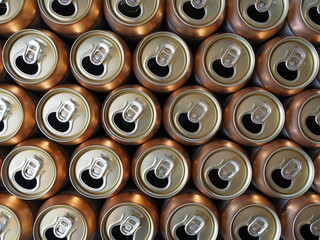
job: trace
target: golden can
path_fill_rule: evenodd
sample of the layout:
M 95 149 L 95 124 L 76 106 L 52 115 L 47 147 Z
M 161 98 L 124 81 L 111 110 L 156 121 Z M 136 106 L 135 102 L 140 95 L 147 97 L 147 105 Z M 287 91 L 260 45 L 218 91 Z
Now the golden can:
M 170 1 L 166 1 L 166 16 L 169 27 L 180 35 L 186 38 L 193 39 L 202 39 L 207 37 L 213 34 L 221 25 L 225 17 L 226 9 L 226 4 L 224 0 L 181 0 L 174 0 Z
M 107 20 L 109 25 L 114 31 L 123 36 L 131 38 L 140 38 L 148 34 L 157 30 L 160 26 L 162 22 L 164 16 L 165 8 L 165 1 L 161 0 L 150 0 L 146 1 L 140 0 L 103 0 L 104 15 Z
M 200 84 L 214 92 L 221 94 L 226 94 L 234 92 L 243 87 L 250 79 L 254 70 L 255 64 L 255 56 L 252 46 L 242 37 L 236 34 L 224 33 L 222 34 L 218 34 L 211 36 L 203 41 L 196 52 L 194 64 L 194 70 L 196 78 Z
M 189 156 L 182 146 L 176 142 L 167 138 L 157 138 L 145 143 L 137 149 L 132 161 L 132 176 L 136 185 L 141 191 L 150 196 L 156 198 L 168 198 L 173 196 L 180 192 L 186 186 L 191 174 L 191 164 Z
M 216 135 L 220 127 L 222 119 L 222 113 L 220 105 L 217 99 L 210 91 L 203 87 L 197 86 L 184 86 L 171 94 L 164 105 L 164 114 L 163 118 L 165 129 L 171 137 L 182 144 L 191 145 L 199 145 L 207 142 Z
M 294 95 L 305 89 L 316 77 L 319 67 L 319 59 L 317 51 L 312 44 L 303 38 L 295 37 L 277 37 L 267 42 L 259 51 L 257 59 L 256 74 L 257 76 L 256 83 L 274 94 L 285 96 Z
M 59 143 L 67 145 L 76 145 L 83 142 L 95 134 L 99 126 L 100 114 L 99 103 L 93 94 L 81 86 L 69 84 L 60 85 L 52 89 L 41 98 L 37 106 L 36 113 L 36 120 L 39 128 L 44 135 L 50 139 Z
M 290 138 L 297 143 L 305 147 L 312 148 L 320 148 L 320 90 L 311 89 L 302 92 L 292 98 L 287 106 L 286 111 L 285 131 Z
M 225 239 L 248 239 L 271 240 L 279 240 L 281 232 L 281 224 L 275 208 L 269 200 L 259 194 L 253 193 L 247 193 L 237 198 L 230 200 L 224 208 L 221 215 L 221 233 Z
M 159 128 L 161 121 L 161 110 L 159 102 L 151 92 L 142 86 L 134 85 L 125 85 L 112 91 L 107 97 L 102 108 L 102 124 L 107 134 L 114 140 L 126 145 L 136 145 L 144 143 L 153 137 Z
M 184 192 L 168 200 L 162 208 L 160 219 L 160 227 L 163 237 L 168 240 L 179 239 L 217 239 L 219 228 L 219 217 L 217 209 L 211 200 L 198 192 Z
M 313 159 L 314 166 L 315 170 L 315 175 L 313 185 L 314 189 L 319 193 L 320 193 L 320 150 L 315 156 Z
M 50 197 L 56 193 L 66 184 L 69 164 L 68 159 L 63 149 L 55 143 L 49 140 L 42 138 L 35 138 L 20 143 L 8 154 L 3 163 L 1 173 L 4 185 L 8 191 L 17 197 L 26 200 L 45 199 Z
M 96 27 L 101 23 L 102 15 L 101 0 L 38 0 L 38 3 L 43 21 L 54 31 L 60 35 L 71 38 L 75 38 L 81 34 L 87 31 Z
M 286 140 L 278 139 L 261 147 L 255 154 L 252 161 L 253 173 L 253 181 L 257 188 L 269 197 L 289 199 L 298 197 L 302 195 L 311 187 L 314 177 L 315 172 L 313 162 L 306 152 L 298 145 L 292 141 Z
M 38 212 L 33 228 L 33 236 L 35 240 L 50 239 L 86 240 L 93 240 L 97 229 L 97 216 L 93 204 L 86 199 L 79 196 L 73 193 L 61 193 L 52 197 L 43 203 Z
M 100 198 L 108 198 L 119 192 L 125 185 L 130 175 L 130 167 L 129 156 L 123 147 L 115 142 L 106 138 L 93 138 L 81 144 L 73 153 L 69 169 L 69 176 L 72 184 L 77 191 L 85 197 L 97 199 Z
M 282 210 L 280 217 L 281 217 L 282 229 L 282 236 L 284 239 L 311 240 L 318 240 L 320 236 L 320 195 L 312 192 L 308 192 L 308 193 L 297 198 L 292 199 L 288 201 Z
M 127 191 L 116 195 L 108 199 L 103 206 L 99 217 L 100 231 L 102 239 L 117 239 L 148 240 L 154 239 L 156 234 L 157 234 L 159 221 L 158 211 L 153 201 L 141 193 L 133 191 Z
M 289 0 L 275 0 L 277 1 L 269 0 L 228 0 L 227 5 L 226 30 L 229 32 L 234 32 L 244 37 L 248 40 L 254 42 L 261 42 L 270 38 L 278 32 L 282 27 L 288 13 L 289 5 Z
M 284 109 L 279 99 L 265 89 L 254 87 L 247 87 L 249 88 L 244 88 L 231 95 L 227 100 L 224 111 L 224 130 L 229 137 L 236 142 L 248 146 L 260 146 L 274 139 L 281 131 L 284 125 L 285 117 Z
M 0 145 L 14 145 L 32 136 L 36 130 L 36 122 L 34 116 L 35 114 L 36 104 L 31 94 L 22 88 L 18 86 L 9 84 L 1 84 L 0 87 Z
M 223 200 L 228 200 L 239 196 L 244 193 L 251 183 L 252 175 L 252 171 L 250 162 L 246 153 L 238 144 L 228 140 L 215 140 L 200 147 L 196 152 L 193 158 L 192 173 L 192 177 L 195 184 L 200 191 L 208 197 Z
M 12 35 L 5 44 L 3 51 L 3 61 L 5 68 L 8 73 L 15 81 L 19 85 L 30 90 L 37 91 L 46 91 L 65 80 L 69 70 L 68 51 L 64 42 L 56 35 L 49 31 L 45 30 L 25 29 L 27 30 L 22 30 Z
M 0 195 L 0 236 L 2 240 L 13 240 L 30 239 L 32 235 L 32 229 L 34 221 L 34 216 L 32 208 L 24 201 L 8 193 L 2 192 Z
M 191 74 L 193 63 L 192 54 L 188 46 L 184 41 L 184 40 L 175 34 L 170 32 L 157 32 L 152 34 L 151 34 L 142 39 L 135 49 L 133 57 L 133 69 L 136 77 L 141 84 L 153 91 L 160 92 L 171 92 L 182 86 L 187 81 Z

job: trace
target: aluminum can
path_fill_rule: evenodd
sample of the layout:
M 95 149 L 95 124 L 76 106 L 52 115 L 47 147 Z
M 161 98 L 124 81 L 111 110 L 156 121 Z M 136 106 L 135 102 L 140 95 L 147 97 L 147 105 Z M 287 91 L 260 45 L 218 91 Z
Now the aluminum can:
M 313 188 L 319 193 L 320 193 L 320 151 L 314 156 L 313 160 L 315 172 L 315 175 L 313 184 Z

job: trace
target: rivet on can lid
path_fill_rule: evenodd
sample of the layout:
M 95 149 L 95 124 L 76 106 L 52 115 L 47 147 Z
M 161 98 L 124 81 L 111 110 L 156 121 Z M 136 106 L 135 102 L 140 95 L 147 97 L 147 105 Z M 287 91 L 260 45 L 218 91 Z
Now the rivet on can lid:
M 271 0 L 256 0 L 255 2 L 255 6 L 258 11 L 261 12 L 265 12 L 269 10 L 271 6 L 273 1 Z

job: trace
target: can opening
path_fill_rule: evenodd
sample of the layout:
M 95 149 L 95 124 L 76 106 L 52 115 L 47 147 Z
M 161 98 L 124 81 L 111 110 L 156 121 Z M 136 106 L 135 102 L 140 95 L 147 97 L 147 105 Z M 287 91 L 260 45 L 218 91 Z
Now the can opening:
M 289 188 L 291 186 L 292 182 L 292 180 L 288 179 L 286 179 L 282 176 L 281 169 L 277 169 L 272 172 L 272 179 L 279 187 L 284 188 Z
M 5 124 L 3 120 L 1 120 L 0 123 L 0 133 L 2 133 L 2 132 L 5 128 Z
M 123 117 L 123 116 L 122 112 L 115 114 L 114 119 L 114 121 L 118 128 L 122 130 L 123 131 L 130 133 L 130 132 L 134 131 L 135 127 L 135 122 L 127 122 Z
M 0 16 L 2 16 L 6 14 L 8 10 L 7 6 L 5 2 L 1 2 L 0 5 Z
M 37 62 L 30 64 L 24 61 L 23 56 L 18 56 L 15 63 L 19 70 L 26 74 L 30 75 L 34 75 L 38 72 L 39 68 Z
M 89 170 L 90 171 L 89 169 L 86 170 L 81 173 L 81 178 L 84 183 L 88 186 L 92 188 L 96 188 L 97 189 L 102 187 L 103 183 L 103 179 L 102 177 L 97 179 L 91 177 Z
M 308 14 L 310 18 L 315 24 L 320 25 L 320 7 L 318 7 L 314 6 L 316 7 L 311 7 L 308 12 Z
M 127 236 L 122 233 L 120 229 L 120 225 L 118 225 L 114 226 L 111 230 L 111 234 L 115 240 L 131 240 L 133 239 L 133 235 L 131 235 Z
M 268 21 L 270 16 L 269 11 L 262 12 L 257 10 L 256 6 L 254 5 L 252 5 L 248 7 L 247 12 L 248 16 L 253 20 L 260 23 L 264 23 Z
M 229 182 L 229 181 L 224 180 L 220 178 L 219 173 L 219 169 L 214 169 L 210 170 L 208 174 L 210 182 L 216 187 L 220 189 L 224 189 L 228 186 Z
M 157 62 L 155 56 L 154 58 L 150 58 L 147 63 L 147 65 L 150 71 L 154 74 L 160 77 L 166 77 L 169 73 L 169 66 L 160 66 Z
M 82 67 L 89 73 L 93 75 L 98 76 L 102 75 L 104 71 L 104 65 L 102 64 L 96 65 L 92 63 L 89 56 L 88 56 L 84 58 L 83 57 L 82 63 Z
M 311 116 L 307 117 L 306 121 L 306 125 L 310 131 L 311 132 L 316 135 L 319 136 L 320 134 L 320 126 L 317 122 L 317 116 Z
M 179 240 L 197 240 L 198 238 L 198 236 L 196 235 L 192 235 L 194 236 L 187 234 L 187 232 L 185 230 L 185 225 L 181 226 L 176 229 L 176 235 Z
M 303 238 L 303 239 L 308 240 L 319 240 L 319 235 L 317 236 L 312 233 L 311 230 L 310 225 L 312 224 L 304 224 L 300 229 L 300 233 Z
M 291 71 L 293 70 L 288 69 L 285 62 L 280 62 L 277 66 L 277 71 L 281 77 L 282 77 L 287 80 L 291 81 L 296 80 L 296 79 L 298 76 L 298 72 L 297 70 Z
M 259 240 L 259 236 L 257 237 L 255 237 L 251 235 L 250 234 L 248 230 L 248 226 L 244 226 L 240 228 L 238 232 L 239 237 L 243 240 Z
M 45 231 L 45 235 L 46 239 L 55 240 L 65 240 L 69 239 L 67 237 L 59 238 L 54 234 L 54 228 L 49 228 Z
M 190 121 L 188 117 L 188 113 L 182 113 L 181 115 L 180 113 L 178 120 L 179 120 L 179 124 L 187 131 L 193 133 L 198 131 L 200 127 L 200 124 L 198 123 L 194 123 Z
M 37 179 L 35 178 L 29 180 L 24 177 L 22 173 L 22 170 L 15 172 L 14 178 L 18 185 L 25 189 L 31 190 L 35 188 L 36 188 L 37 184 Z
M 75 5 L 74 5 L 71 0 L 69 4 L 63 4 L 58 0 L 54 0 L 51 6 L 53 11 L 59 15 L 66 17 L 72 16 L 76 11 Z
M 118 5 L 118 10 L 124 15 L 131 18 L 136 18 L 140 16 L 141 14 L 141 9 L 139 5 L 135 6 L 129 6 L 126 1 L 127 0 L 121 0 Z
M 204 7 L 200 8 L 196 8 L 192 5 L 191 1 L 188 1 L 183 4 L 183 10 L 187 16 L 193 19 L 197 20 L 201 20 L 205 15 L 205 11 Z
M 217 59 L 219 60 L 215 60 L 212 64 L 212 68 L 216 73 L 222 77 L 227 78 L 231 78 L 234 74 L 234 67 L 230 67 L 230 68 L 223 66 L 221 59 Z
M 51 112 L 48 116 L 48 121 L 51 127 L 60 132 L 67 132 L 69 130 L 70 124 L 67 120 L 67 122 L 61 122 L 57 117 L 57 113 L 55 112 Z
M 169 182 L 168 177 L 167 177 L 163 179 L 158 178 L 155 174 L 154 169 L 153 169 L 147 173 L 146 176 L 147 181 L 152 185 L 157 188 L 163 188 L 167 187 L 167 186 Z
M 250 132 L 256 134 L 260 133 L 262 129 L 262 124 L 258 124 L 254 123 L 251 116 L 253 114 L 245 114 L 242 118 L 242 123 L 245 128 Z

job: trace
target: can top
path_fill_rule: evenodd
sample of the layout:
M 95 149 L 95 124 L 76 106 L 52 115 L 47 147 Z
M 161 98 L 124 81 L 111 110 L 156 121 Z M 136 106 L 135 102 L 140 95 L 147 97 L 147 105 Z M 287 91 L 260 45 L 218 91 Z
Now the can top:
M 32 146 L 22 146 L 11 151 L 4 160 L 2 168 L 2 177 L 4 181 L 4 185 L 8 191 L 19 198 L 27 200 L 31 200 L 40 198 L 50 191 L 55 181 L 56 175 L 56 167 L 54 161 L 48 152 L 40 148 Z
M 109 10 L 109 14 L 115 19 L 119 22 L 127 26 L 137 26 L 145 24 L 149 21 L 156 15 L 162 0 L 147 0 L 149 1 L 143 0 L 110 0 L 105 2 Z
M 142 205 L 132 202 L 126 202 L 117 204 L 110 209 L 104 216 L 101 224 L 100 230 L 104 238 L 109 239 L 114 239 L 118 236 L 120 240 L 122 235 L 123 239 L 125 236 L 129 237 L 133 240 L 137 240 L 144 239 L 149 240 L 153 239 L 154 232 L 155 230 L 151 215 L 149 213 Z
M 70 165 L 69 171 L 70 179 L 75 189 L 85 196 L 91 198 L 103 198 L 108 196 L 115 192 L 121 183 L 124 172 L 123 166 L 119 155 L 111 149 L 101 145 L 91 145 L 80 150 L 72 159 Z
M 312 161 L 308 155 L 301 149 L 294 147 L 281 147 L 272 153 L 268 158 L 263 175 L 266 181 L 268 187 L 273 193 L 282 198 L 293 198 L 297 197 L 301 195 L 309 189 L 312 184 L 314 176 L 314 169 Z
M 318 1 L 312 0 L 304 0 L 300 2 L 300 7 L 301 15 L 303 19 L 311 29 L 313 29 L 315 32 L 320 33 L 320 22 L 318 17 L 317 17 L 320 13 L 320 4 Z
M 38 0 L 38 5 L 41 11 L 49 20 L 58 24 L 70 24 L 75 23 L 79 21 L 86 16 L 90 9 L 92 5 L 92 0 Z
M 12 137 L 18 132 L 22 125 L 24 118 L 24 110 L 19 99 L 12 93 L 6 89 L 0 88 L 0 142 L 4 142 Z
M 25 1 L 24 0 L 6 1 L 1 0 L 0 3 L 0 10 L 1 8 L 0 15 L 0 24 L 3 24 L 8 22 L 15 18 L 19 13 L 21 11 Z
M 233 119 L 236 129 L 241 136 L 245 139 L 250 142 L 254 142 L 259 143 L 269 141 L 278 135 L 282 129 L 285 120 L 284 111 L 283 107 L 279 99 L 269 92 L 258 89 L 245 94 L 237 103 L 234 110 Z
M 0 205 L 0 238 L 3 240 L 18 240 L 20 239 L 21 229 L 21 225 L 19 220 L 15 213 L 8 207 L 4 205 Z
M 84 33 L 74 42 L 70 54 L 70 63 L 73 70 L 76 74 L 79 77 L 85 82 L 96 85 L 107 83 L 115 79 L 121 71 L 124 65 L 124 50 L 119 40 L 110 32 L 97 30 Z
M 6 41 L 3 51 L 3 58 L 8 60 L 3 62 L 5 67 L 12 78 L 19 82 L 26 84 L 35 84 L 43 81 L 51 75 L 55 69 L 58 62 L 58 52 L 55 44 L 49 36 L 40 30 L 30 29 L 25 29 L 14 34 Z
M 65 239 L 74 240 L 85 239 L 88 233 L 88 229 L 86 221 L 81 213 L 73 207 L 65 205 L 57 205 L 48 208 L 41 212 L 38 216 L 35 222 L 33 232 L 34 230 L 34 236 L 38 239 L 47 239 L 51 237 L 57 239 Z
M 36 112 L 36 117 L 38 126 L 45 136 L 52 140 L 59 142 L 67 142 L 78 138 L 85 132 L 89 124 L 91 116 L 89 104 L 85 98 L 78 92 L 72 89 L 63 87 L 61 88 L 57 88 L 46 93 L 41 99 L 38 104 Z
M 190 50 L 184 40 L 174 33 L 168 32 L 157 32 L 147 36 L 141 41 L 136 49 L 136 61 L 138 69 L 146 81 L 161 86 L 165 86 L 173 84 L 181 80 L 187 74 L 192 63 Z
M 302 38 L 296 37 L 286 37 L 275 44 L 272 49 L 271 53 L 268 57 L 269 68 L 273 77 L 277 82 L 280 86 L 292 89 L 305 87 L 313 81 L 316 76 L 318 72 L 319 66 L 319 59 L 318 54 L 316 50 L 312 44 L 306 40 Z
M 220 18 L 223 13 L 225 9 L 225 0 L 193 0 L 189 1 L 183 0 L 172 0 L 172 6 L 177 16 L 181 21 L 190 26 L 194 27 L 201 28 L 209 26 L 213 24 Z
M 210 42 L 205 46 L 203 57 L 202 55 L 202 60 L 206 74 L 210 77 L 211 80 L 222 86 L 228 87 L 231 86 L 235 86 L 247 81 L 252 74 L 255 64 L 255 57 L 254 52 L 251 46 L 244 38 L 240 36 L 235 34 L 225 33 L 212 38 Z
M 277 27 L 283 23 L 287 15 L 289 8 L 289 0 L 275 0 L 277 1 L 269 0 L 238 0 L 237 3 L 237 8 L 243 21 L 252 28 L 258 30 L 267 30 L 272 29 Z

